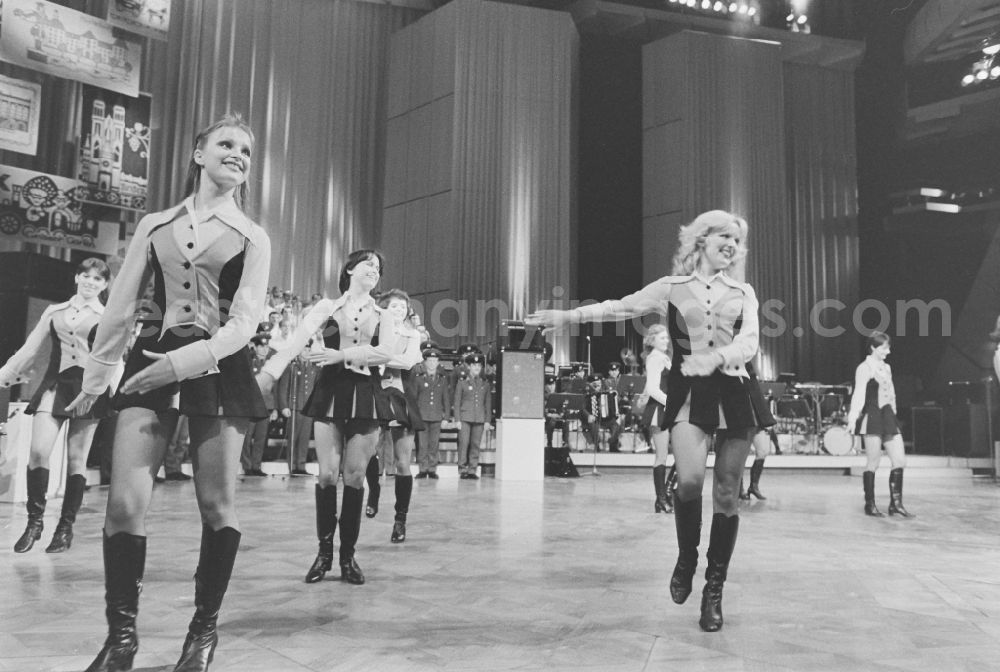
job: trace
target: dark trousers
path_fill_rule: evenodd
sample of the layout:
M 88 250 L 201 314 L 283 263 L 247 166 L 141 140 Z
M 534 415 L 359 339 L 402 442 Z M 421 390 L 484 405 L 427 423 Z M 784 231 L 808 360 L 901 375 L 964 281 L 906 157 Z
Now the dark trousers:
M 458 439 L 458 465 L 460 473 L 475 473 L 478 467 L 481 440 L 484 429 L 484 423 L 473 423 L 462 421 Z
M 293 468 L 304 468 L 308 457 L 309 444 L 311 437 L 313 426 L 313 418 L 296 411 L 295 422 L 295 431 L 291 441 L 292 451 L 292 460 Z
M 253 423 L 251 429 L 246 435 L 241 456 L 241 462 L 244 472 L 254 469 L 260 470 L 264 451 L 267 441 L 269 418 L 264 418 Z
M 417 442 L 418 440 L 417 453 L 419 469 L 422 472 L 435 472 L 439 461 L 439 443 L 441 427 L 441 421 L 425 421 L 426 430 L 418 432 Z

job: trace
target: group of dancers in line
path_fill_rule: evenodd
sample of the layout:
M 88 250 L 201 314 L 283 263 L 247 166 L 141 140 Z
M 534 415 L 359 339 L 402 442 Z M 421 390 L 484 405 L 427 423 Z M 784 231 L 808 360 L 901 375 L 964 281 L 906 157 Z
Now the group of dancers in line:
M 195 610 L 174 672 L 207 671 L 218 641 L 217 622 L 241 539 L 235 504 L 235 487 L 244 437 L 252 421 L 268 416 L 262 396 L 318 331 L 325 347 L 309 349 L 307 357 L 324 368 L 302 410 L 314 419 L 319 474 L 315 489 L 318 552 L 305 581 L 320 581 L 333 567 L 334 534 L 338 524 L 338 475 L 343 477 L 338 558 L 341 580 L 355 585 L 365 581 L 354 554 L 363 511 L 365 473 L 383 425 L 390 423 L 401 473 L 408 473 L 415 429 L 420 417 L 403 391 L 403 376 L 420 360 L 419 333 L 407 323 L 408 301 L 404 292 L 388 292 L 380 308 L 372 295 L 386 261 L 375 249 L 351 252 L 339 276 L 340 298 L 320 301 L 301 321 L 289 342 L 253 377 L 246 346 L 255 332 L 267 289 L 271 242 L 265 232 L 245 214 L 254 138 L 251 128 L 238 116 L 226 116 L 199 132 L 194 140 L 183 203 L 142 218 L 104 308 L 96 298 L 110 278 L 105 264 L 89 259 L 78 268 L 76 296 L 47 310 L 21 350 L 0 370 L 0 385 L 20 382 L 34 348 L 47 337 L 53 342 L 53 359 L 29 407 L 35 415 L 29 469 L 28 525 L 15 550 L 25 551 L 41 536 L 48 457 L 61 423 L 69 421 L 70 468 L 63 513 L 49 551 L 68 549 L 83 488 L 84 453 L 95 424 L 113 406 L 118 412 L 103 540 L 108 638 L 86 672 L 130 671 L 138 646 L 136 623 L 147 548 L 145 523 L 154 481 L 177 413 L 188 416 L 195 490 L 202 523 L 200 552 L 195 575 Z M 712 515 L 699 623 L 709 633 L 723 627 L 722 594 L 737 537 L 740 476 L 755 437 L 774 422 L 748 363 L 758 351 L 758 298 L 743 278 L 749 228 L 741 217 L 718 210 L 704 213 L 682 228 L 673 273 L 626 297 L 571 310 L 542 310 L 529 315 L 528 323 L 556 329 L 583 322 L 624 320 L 652 312 L 667 317 L 667 324 L 646 335 L 648 404 L 644 416 L 656 446 L 657 505 L 670 496 L 665 475 L 667 442 L 672 443 L 677 479 L 672 495 L 679 554 L 668 586 L 673 602 L 684 603 L 692 591 L 701 541 L 703 485 L 711 439 L 716 436 Z M 895 423 L 887 337 L 877 334 L 858 375 L 851 415 L 873 456 L 882 442 L 894 457 L 891 513 L 906 515 L 901 502 L 902 446 Z M 135 310 L 151 280 L 157 319 L 147 322 L 125 360 L 123 382 L 112 399 L 109 391 L 125 353 Z M 405 538 L 405 503 L 413 480 L 397 477 L 397 516 L 392 535 Z M 393 371 L 384 387 L 377 366 Z

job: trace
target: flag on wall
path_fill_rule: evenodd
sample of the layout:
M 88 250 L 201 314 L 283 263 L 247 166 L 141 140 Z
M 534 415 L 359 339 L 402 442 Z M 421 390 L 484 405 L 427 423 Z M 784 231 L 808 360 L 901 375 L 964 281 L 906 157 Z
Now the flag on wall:
M 0 165 L 0 238 L 18 240 L 45 245 L 87 250 L 104 254 L 114 254 L 117 247 L 119 226 L 118 222 L 101 222 L 85 214 L 77 197 L 78 182 L 72 179 L 9 166 Z
M 117 91 L 133 97 L 138 95 L 142 49 L 138 38 L 113 27 L 104 20 L 43 0 L 3 0 L 0 18 L 0 59 L 31 69 Z
M 0 76 L 0 148 L 30 155 L 36 155 L 37 147 L 41 98 L 41 88 L 39 84 L 3 76 Z
M 107 20 L 113 25 L 144 36 L 160 40 L 166 40 L 169 29 L 171 4 L 171 0 L 108 0 L 108 7 Z
M 77 176 L 81 184 L 78 200 L 96 204 L 141 211 L 146 209 L 148 181 L 150 134 L 150 97 L 144 94 L 134 98 L 99 88 L 85 85 L 82 90 L 82 108 L 79 115 L 81 122 L 78 138 Z

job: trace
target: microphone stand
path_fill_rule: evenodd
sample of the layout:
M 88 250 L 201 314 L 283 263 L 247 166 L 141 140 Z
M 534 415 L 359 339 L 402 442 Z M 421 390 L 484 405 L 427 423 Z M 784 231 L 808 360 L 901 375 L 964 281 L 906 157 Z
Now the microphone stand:
M 993 479 L 995 483 L 998 481 L 997 458 L 996 448 L 993 435 L 992 407 L 991 392 L 993 384 L 993 379 L 991 375 L 983 379 L 985 390 L 985 400 L 987 419 L 987 435 L 989 443 L 990 453 L 993 470 Z
M 290 415 L 286 424 L 286 436 L 287 456 L 288 472 L 291 477 L 294 466 L 294 461 L 293 452 L 295 448 L 295 434 L 297 410 L 297 391 L 299 382 L 299 378 L 302 374 L 299 365 L 298 356 L 292 362 L 290 398 L 289 399 Z

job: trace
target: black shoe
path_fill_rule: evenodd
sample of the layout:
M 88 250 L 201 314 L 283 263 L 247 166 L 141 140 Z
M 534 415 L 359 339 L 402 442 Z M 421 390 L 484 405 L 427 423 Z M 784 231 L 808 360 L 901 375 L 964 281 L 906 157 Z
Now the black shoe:
M 418 479 L 424 479 L 428 478 L 428 472 L 422 471 L 421 471 L 413 478 Z
M 223 599 L 228 587 L 241 536 L 240 532 L 227 526 L 215 532 L 209 526 L 203 526 L 201 552 L 195 577 L 195 613 L 190 623 L 180 657 L 173 672 L 207 672 L 212 661 L 218 641 L 217 622 Z
M 321 581 L 332 567 L 333 549 L 333 532 L 319 539 L 319 550 L 317 555 L 304 580 L 307 583 L 315 583 Z
M 106 616 L 108 624 L 108 634 L 103 647 L 85 672 L 123 672 L 131 670 L 134 657 L 138 649 L 136 626 L 139 596 L 141 591 L 145 560 L 146 538 L 122 533 L 118 533 L 109 538 L 105 533 L 103 540 L 103 549 L 105 572 L 105 586 Z
M 749 499 L 751 494 L 759 500 L 766 500 L 766 498 L 761 492 L 759 488 L 759 482 L 764 466 L 764 458 L 755 459 L 755 460 L 750 470 L 750 484 L 747 493 L 747 499 Z
M 192 480 L 192 476 L 189 475 L 181 471 L 175 472 L 166 473 L 165 480 L 170 481 L 187 481 Z
M 461 473 L 459 477 L 462 480 L 467 480 L 469 475 L 466 473 Z
M 692 591 L 692 581 L 697 567 L 702 517 L 702 498 L 698 497 L 688 502 L 681 501 L 675 492 L 674 497 L 674 510 L 678 547 L 678 556 L 669 585 L 672 600 L 677 604 L 684 604 Z
M 890 495 L 890 503 L 888 511 L 889 516 L 898 515 L 905 517 L 914 517 L 903 507 L 902 498 L 903 468 L 898 468 L 890 471 L 889 479 Z
M 290 473 L 291 476 L 308 476 L 309 472 L 303 468 L 293 468 Z
M 479 476 L 475 473 L 468 473 L 466 476 L 468 480 L 479 480 Z
M 269 475 L 259 468 L 254 468 L 249 470 L 245 471 L 244 476 L 259 477 L 266 477 Z
M 396 520 L 393 526 L 393 530 L 390 539 L 391 543 L 404 543 L 406 536 L 406 527 L 405 522 Z
M 884 517 L 883 513 L 879 511 L 875 503 L 874 485 L 875 473 L 871 471 L 865 471 L 863 474 L 863 483 L 865 503 L 864 507 L 864 511 L 866 515 L 874 517 Z
M 378 514 L 379 506 L 380 486 L 377 486 L 377 489 L 370 490 L 365 509 L 365 515 L 369 518 L 373 518 Z
M 701 607 L 700 627 L 707 632 L 716 632 L 723 627 L 723 616 L 721 607 L 723 587 L 726 580 L 729 566 L 738 533 L 739 516 L 726 516 L 720 512 L 713 515 L 709 548 L 706 554 L 707 564 L 705 575 L 706 582 L 703 592 Z
M 434 480 L 438 480 L 439 479 L 439 475 L 435 472 L 428 472 L 427 477 L 430 479 Z
M 341 567 L 341 580 L 354 585 L 363 585 L 365 582 L 365 578 L 361 569 L 353 557 L 346 560 L 341 560 L 340 569 Z
M 26 505 L 28 520 L 25 530 L 14 546 L 14 550 L 17 554 L 29 551 L 40 537 L 44 527 L 43 518 L 46 506 L 46 495 L 49 479 L 49 470 L 43 467 L 26 469 L 27 497 Z
M 70 549 L 73 538 L 73 527 L 71 523 L 60 521 L 56 529 L 51 542 L 45 550 L 46 553 L 61 553 Z

